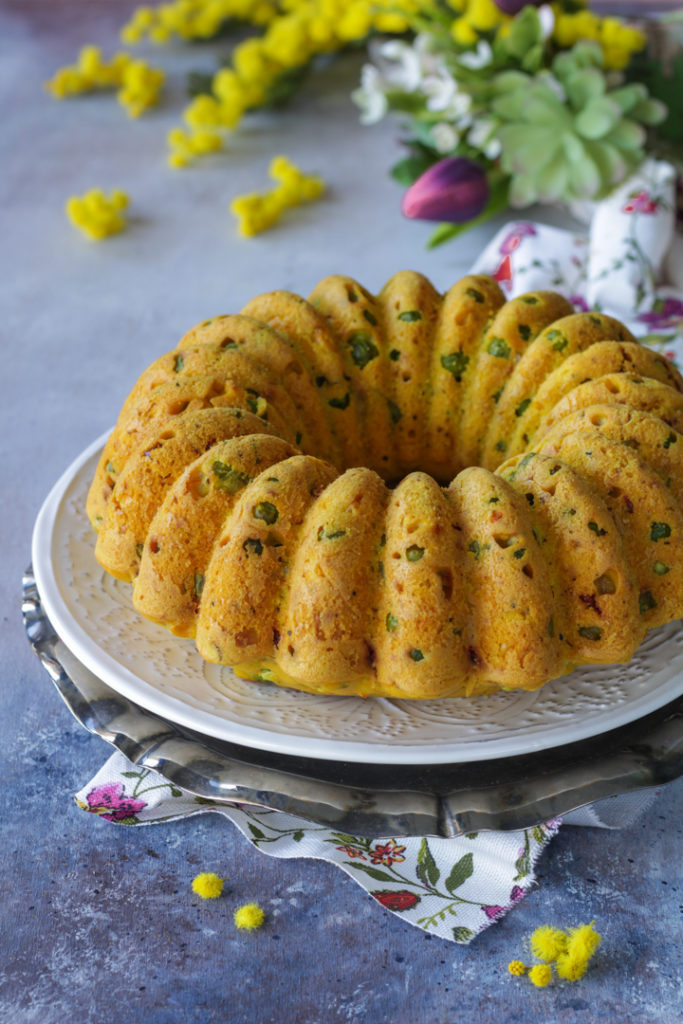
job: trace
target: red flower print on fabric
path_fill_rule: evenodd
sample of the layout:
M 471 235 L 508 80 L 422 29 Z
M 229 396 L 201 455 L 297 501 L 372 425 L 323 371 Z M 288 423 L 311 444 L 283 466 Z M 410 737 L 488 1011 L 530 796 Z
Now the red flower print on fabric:
M 404 889 L 394 891 L 390 890 L 374 891 L 370 893 L 379 903 L 387 909 L 393 911 L 404 911 L 412 908 L 420 901 L 420 897 L 416 894 Z
M 88 811 L 111 821 L 120 821 L 126 819 L 134 818 L 146 805 L 145 801 L 125 796 L 124 784 L 117 782 L 94 787 L 87 795 Z
M 370 851 L 371 863 L 376 864 L 382 863 L 389 868 L 395 862 L 401 862 L 405 860 L 403 854 L 406 848 L 404 845 L 398 845 L 395 840 L 391 839 L 384 844 L 378 844 Z
M 653 200 L 644 188 L 630 196 L 628 201 L 624 206 L 622 212 L 631 213 L 635 213 L 654 214 L 657 210 L 659 205 L 657 200 Z
M 346 845 L 336 847 L 337 851 L 344 852 L 350 858 L 358 858 L 364 860 L 366 859 L 362 851 L 358 848 Z

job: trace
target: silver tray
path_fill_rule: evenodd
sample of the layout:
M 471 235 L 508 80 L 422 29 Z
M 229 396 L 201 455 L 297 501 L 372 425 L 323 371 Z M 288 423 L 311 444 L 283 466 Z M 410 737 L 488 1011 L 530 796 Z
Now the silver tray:
M 204 736 L 152 714 L 110 688 L 78 661 L 54 630 L 42 607 L 31 567 L 23 577 L 22 615 L 29 642 L 72 714 L 89 732 L 97 734 L 136 764 L 154 770 L 174 784 L 198 796 L 215 801 L 233 802 L 282 811 L 352 834 L 371 837 L 421 835 L 449 837 L 474 831 L 528 828 L 604 798 L 668 783 L 683 775 L 683 697 L 630 724 L 589 739 L 525 755 L 463 764 L 389 765 L 310 759 L 250 748 Z

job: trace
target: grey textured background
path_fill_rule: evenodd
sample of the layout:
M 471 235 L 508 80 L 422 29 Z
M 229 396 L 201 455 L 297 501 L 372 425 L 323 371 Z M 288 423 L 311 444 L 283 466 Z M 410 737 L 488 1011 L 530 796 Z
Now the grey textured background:
M 314 1024 L 406 1018 L 416 1022 L 587 1022 L 672 1024 L 682 1020 L 681 782 L 668 786 L 644 818 L 623 832 L 565 828 L 542 859 L 538 887 L 513 913 L 466 948 L 431 938 L 384 911 L 340 872 L 323 863 L 273 860 L 255 851 L 222 820 L 210 818 L 128 831 L 81 813 L 71 798 L 107 757 L 108 747 L 76 726 L 27 646 L 19 616 L 20 575 L 28 560 L 32 522 L 51 484 L 76 455 L 111 423 L 135 376 L 196 321 L 216 313 L 237 311 L 251 295 L 280 286 L 305 293 L 327 272 L 351 272 L 373 291 L 398 268 L 418 268 L 444 289 L 466 270 L 500 221 L 434 253 L 423 249 L 430 227 L 404 221 L 397 212 L 401 192 L 385 174 L 397 156 L 395 123 L 362 130 L 348 98 L 361 61 L 353 55 L 321 71 L 292 106 L 278 116 L 256 115 L 229 141 L 228 152 L 184 173 L 165 169 L 165 132 L 179 121 L 186 69 L 210 67 L 225 43 L 150 52 L 170 71 L 166 98 L 160 109 L 133 123 L 111 97 L 86 97 L 59 104 L 42 91 L 42 82 L 87 42 L 98 42 L 109 55 L 117 46 L 116 31 L 133 5 L 125 0 L 4 0 L 0 5 L 0 174 L 3 392 L 0 408 L 0 624 L 3 694 L 0 722 L 0 1023 L 5 1024 L 125 1024 L 203 1021 Z M 568 926 L 593 918 L 606 937 L 590 976 L 579 984 L 540 991 L 507 976 L 507 962 L 523 954 L 524 937 L 545 920 Z M 252 241 L 240 241 L 227 207 L 232 195 L 267 185 L 267 162 L 280 151 L 328 179 L 329 197 L 290 216 L 279 228 Z M 131 193 L 130 230 L 97 246 L 86 241 L 67 224 L 62 207 L 68 196 L 94 186 L 123 188 Z M 234 931 L 229 907 L 256 898 L 268 912 L 268 925 L 251 937 Z M 225 900 L 200 902 L 188 888 L 199 869 L 229 876 Z

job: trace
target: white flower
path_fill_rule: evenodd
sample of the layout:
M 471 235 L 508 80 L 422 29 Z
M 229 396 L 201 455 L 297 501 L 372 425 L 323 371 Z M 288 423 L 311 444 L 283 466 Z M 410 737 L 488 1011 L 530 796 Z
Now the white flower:
M 470 112 L 472 101 L 471 96 L 467 93 L 460 91 L 456 91 L 449 105 L 444 112 L 450 118 L 457 121 L 461 128 L 468 126 L 472 123 Z
M 457 85 L 453 78 L 447 73 L 432 74 L 425 77 L 422 82 L 422 90 L 427 97 L 427 108 L 432 111 L 443 111 L 451 104 L 457 89 Z
M 388 102 L 384 90 L 387 84 L 383 77 L 374 65 L 369 64 L 363 66 L 361 73 L 361 87 L 352 92 L 351 97 L 361 111 L 360 118 L 361 124 L 370 125 L 376 123 L 388 112 Z
M 459 134 L 452 125 L 446 122 L 439 122 L 431 128 L 431 134 L 432 140 L 437 151 L 442 154 L 451 152 L 456 146 L 459 140 Z
M 420 57 L 413 47 L 402 41 L 394 39 L 382 43 L 375 49 L 371 53 L 387 83 L 394 88 L 407 92 L 412 92 L 419 88 L 422 77 L 422 71 Z
M 437 72 L 444 67 L 443 59 L 435 52 L 435 41 L 433 36 L 425 33 L 420 33 L 414 38 L 413 47 L 418 56 L 423 75 L 428 75 Z
M 468 143 L 476 149 L 480 150 L 489 159 L 496 159 L 500 154 L 502 147 L 500 142 L 494 135 L 497 125 L 494 121 L 485 118 L 481 118 L 474 121 L 473 125 L 468 133 L 467 138 Z
M 473 70 L 477 70 L 484 67 L 490 63 L 493 56 L 492 49 L 488 42 L 480 39 L 478 43 L 475 51 L 468 51 L 459 55 L 458 60 L 463 66 Z
M 544 4 L 537 8 L 541 29 L 542 37 L 544 40 L 549 38 L 553 31 L 555 23 L 555 16 L 551 6 Z

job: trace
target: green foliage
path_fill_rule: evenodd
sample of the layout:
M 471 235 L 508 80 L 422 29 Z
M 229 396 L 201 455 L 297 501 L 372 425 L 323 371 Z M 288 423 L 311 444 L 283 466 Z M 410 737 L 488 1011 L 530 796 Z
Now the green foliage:
M 585 42 L 555 56 L 550 71 L 542 71 L 533 76 L 519 71 L 502 72 L 493 79 L 491 109 L 500 121 L 498 136 L 502 144 L 501 166 L 510 176 L 510 201 L 513 206 L 525 206 L 537 201 L 548 202 L 599 198 L 605 195 L 641 162 L 645 155 L 646 127 L 660 122 L 666 113 L 662 104 L 650 97 L 644 85 L 634 83 L 611 90 L 602 68 L 602 53 L 597 45 Z
M 666 67 L 662 61 L 646 55 L 639 55 L 629 69 L 629 79 L 632 83 L 625 88 L 637 88 L 639 82 L 654 99 L 664 103 L 668 112 L 665 118 L 657 127 L 657 136 L 666 142 L 674 144 L 683 144 L 683 53 L 679 53 Z

